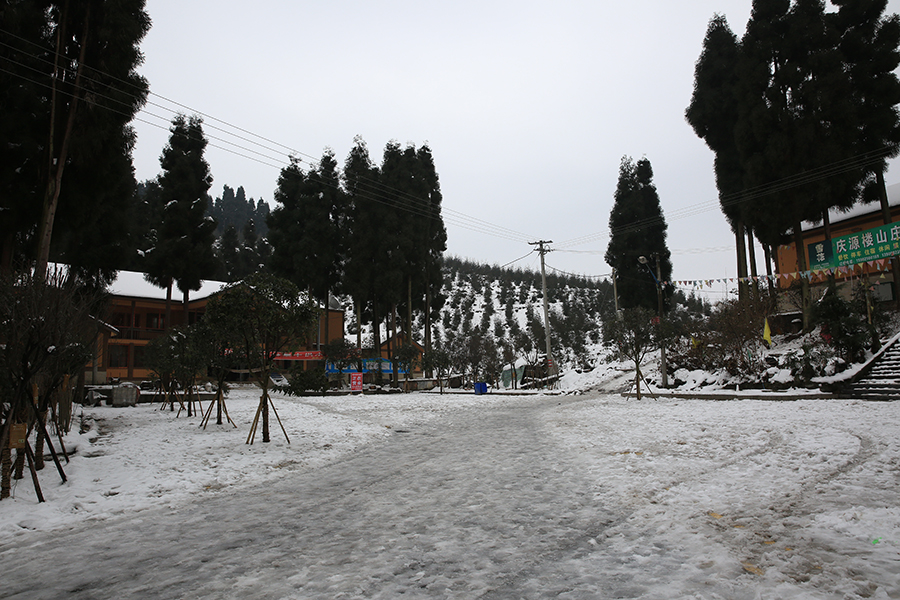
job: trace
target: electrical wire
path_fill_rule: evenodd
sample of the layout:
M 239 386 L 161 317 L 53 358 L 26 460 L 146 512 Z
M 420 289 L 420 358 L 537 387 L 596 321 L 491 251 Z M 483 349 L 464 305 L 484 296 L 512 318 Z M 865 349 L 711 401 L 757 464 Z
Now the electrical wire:
M 601 280 L 606 279 L 611 277 L 611 273 L 603 275 L 584 275 L 567 272 L 560 269 L 555 268 L 550 265 L 545 263 L 545 266 L 555 272 L 571 277 L 587 279 L 596 279 Z
M 523 256 L 508 263 L 498 268 L 503 269 L 517 262 L 526 258 L 535 252 L 535 250 L 531 250 L 530 252 Z
M 391 187 L 373 178 L 362 177 L 361 180 L 369 185 L 367 192 L 359 197 L 427 218 L 440 218 L 432 206 L 422 206 L 421 199 L 403 191 Z M 445 221 L 449 224 L 491 236 L 517 242 L 524 242 L 534 237 L 466 214 L 448 207 L 441 207 Z M 284 160 L 217 136 L 206 134 L 207 138 L 234 147 L 230 148 L 209 142 L 208 146 L 275 168 L 284 168 Z M 310 155 L 269 139 L 178 102 L 148 91 L 149 95 L 157 97 L 206 118 L 289 151 L 291 158 L 304 162 L 299 156 L 305 156 L 312 171 L 319 166 L 318 161 Z M 83 64 L 82 80 L 104 86 L 108 85 L 84 74 L 84 70 L 98 73 L 132 88 L 136 85 Z M 274 148 L 209 124 L 208 127 L 262 148 L 270 152 L 275 152 Z M 32 71 L 41 76 L 53 76 L 33 67 L 7 57 L 0 57 L 12 64 Z M 4 42 L 0 42 L 1 45 L 22 53 L 49 66 L 54 66 L 49 61 Z M 48 84 L 26 77 L 20 73 L 0 67 L 1 71 L 47 88 L 53 88 Z M 134 105 L 97 92 L 92 92 L 95 98 L 101 98 L 130 109 Z M 168 127 L 134 115 L 133 120 L 168 131 Z M 33 45 L 46 52 L 50 50 L 0 28 L 0 32 Z M 141 108 L 138 113 L 162 120 L 167 118 Z M 114 109 L 109 106 L 102 107 L 130 118 L 132 113 Z M 178 112 L 157 103 L 147 102 L 153 106 L 174 113 Z M 122 90 L 115 90 L 138 100 L 138 95 Z M 74 93 L 61 90 L 56 91 L 74 98 Z M 71 73 L 71 69 L 62 69 Z
M 876 164 L 883 160 L 891 149 L 890 145 L 883 147 L 825 165 L 800 173 L 738 192 L 725 195 L 718 201 L 708 201 L 688 206 L 669 213 L 668 217 L 660 215 L 636 221 L 607 232 L 598 232 L 563 242 L 557 247 L 562 248 L 608 239 L 611 235 L 635 232 L 649 227 L 663 225 L 669 222 L 698 215 L 722 207 L 732 207 L 762 197 L 824 180 L 834 176 Z

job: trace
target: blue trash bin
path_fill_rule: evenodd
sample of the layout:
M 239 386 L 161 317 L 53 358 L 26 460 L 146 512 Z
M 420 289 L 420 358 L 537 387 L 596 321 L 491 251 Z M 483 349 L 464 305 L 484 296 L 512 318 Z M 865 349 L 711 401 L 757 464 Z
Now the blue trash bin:
M 484 382 L 476 382 L 474 385 L 474 391 L 476 395 L 487 394 L 487 384 Z

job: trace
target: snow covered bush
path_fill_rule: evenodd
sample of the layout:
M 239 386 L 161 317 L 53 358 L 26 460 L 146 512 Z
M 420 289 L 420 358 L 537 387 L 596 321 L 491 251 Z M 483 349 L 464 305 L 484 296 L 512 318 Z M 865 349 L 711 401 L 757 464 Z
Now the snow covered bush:
M 847 362 L 854 362 L 862 359 L 865 351 L 868 334 L 866 320 L 863 315 L 866 308 L 864 299 L 861 304 L 857 301 L 851 302 L 843 299 L 838 292 L 837 286 L 832 282 L 823 296 L 814 306 L 813 315 L 814 321 L 822 326 L 822 337 L 825 342 L 833 345 L 835 352 Z
M 834 361 L 835 356 L 832 348 L 824 344 L 817 344 L 805 341 L 800 349 L 787 352 L 780 359 L 780 366 L 789 369 L 796 384 L 808 384 L 814 377 L 828 375 L 828 368 L 834 369 L 836 365 Z

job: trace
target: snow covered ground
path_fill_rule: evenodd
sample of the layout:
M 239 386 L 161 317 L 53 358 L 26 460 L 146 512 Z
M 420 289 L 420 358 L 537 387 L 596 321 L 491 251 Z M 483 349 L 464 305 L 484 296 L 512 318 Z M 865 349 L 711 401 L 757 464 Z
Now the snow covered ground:
M 613 393 L 630 375 L 611 369 L 569 378 L 563 386 L 575 394 L 517 396 L 431 393 L 275 399 L 290 445 L 273 417 L 270 443 L 245 444 L 259 391 L 248 387 L 231 392 L 227 408 L 237 425 L 198 427 L 200 418 L 159 411 L 156 406 L 81 408 L 68 443 L 75 452 L 65 470 L 70 482 L 61 485 L 51 461 L 40 475 L 47 503 L 37 504 L 29 477 L 15 483 L 12 499 L 0 501 L 0 557 L 6 572 L 0 598 L 176 597 L 173 592 L 209 579 L 209 586 L 180 597 L 231 598 L 437 597 L 442 598 L 900 598 L 900 404 L 839 400 L 770 401 L 744 397 L 732 401 L 627 399 Z M 184 519 L 208 506 L 236 506 L 222 536 L 241 526 L 241 514 L 256 527 L 283 518 L 284 498 L 296 495 L 308 503 L 299 512 L 315 522 L 258 536 L 240 532 L 241 549 L 217 548 L 197 521 L 175 521 L 169 528 L 185 527 L 185 535 L 157 532 L 172 514 Z M 168 577 L 161 561 L 126 563 L 131 574 L 96 557 L 97 547 L 112 556 L 149 552 L 158 536 L 187 548 L 171 550 L 177 562 L 202 554 L 220 566 L 201 565 Z M 45 585 L 40 582 L 41 556 L 70 564 Z M 93 571 L 95 589 L 83 583 L 86 571 Z M 131 528 L 146 542 L 125 541 Z M 12 586 L 7 576 L 20 573 Z

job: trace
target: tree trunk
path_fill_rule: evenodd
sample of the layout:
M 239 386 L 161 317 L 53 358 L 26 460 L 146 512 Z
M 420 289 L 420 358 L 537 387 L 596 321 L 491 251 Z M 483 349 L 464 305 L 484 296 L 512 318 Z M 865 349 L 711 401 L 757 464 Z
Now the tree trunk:
M 22 448 L 17 449 L 16 455 L 16 459 L 14 463 L 14 470 L 13 479 L 20 480 L 24 478 L 25 452 Z
M 330 338 L 330 331 L 329 327 L 330 317 L 330 291 L 326 289 L 325 296 L 325 308 L 324 306 L 325 314 L 325 343 L 330 344 L 332 340 Z
M 397 341 L 396 333 L 397 333 L 396 323 L 397 317 L 397 309 L 396 304 L 392 304 L 390 314 L 390 330 L 389 355 L 392 367 L 392 371 L 391 386 L 399 386 L 399 380 L 396 362 L 394 360 L 394 348 Z
M 270 440 L 269 431 L 268 404 L 269 400 L 268 399 L 267 386 L 265 386 L 260 401 L 262 403 L 261 410 L 262 408 L 263 442 L 267 444 Z
M 431 294 L 430 289 L 426 289 L 425 306 L 425 319 L 424 317 L 425 327 L 424 338 L 426 355 L 430 355 L 432 349 L 431 348 Z M 433 371 L 429 369 L 425 376 L 429 378 L 433 377 Z
M 764 256 L 766 267 L 766 272 L 768 284 L 768 289 L 771 296 L 775 291 L 775 287 L 773 279 L 772 260 L 771 246 L 768 244 L 763 244 Z
M 171 328 L 171 313 L 172 291 L 173 281 L 171 277 L 167 281 L 167 289 L 164 321 L 162 329 L 167 330 Z
M 0 450 L 0 500 L 10 497 L 12 466 L 11 451 L 8 447 L 8 443 L 4 443 Z
M 412 344 L 412 279 L 411 275 L 408 279 L 407 300 L 407 309 L 406 332 L 406 344 Z
M 374 379 L 377 385 L 382 385 L 383 379 L 383 372 L 381 366 L 381 350 L 380 327 L 381 323 L 378 316 L 377 298 L 373 298 L 372 307 L 373 338 L 375 357 L 377 358 L 378 362 Z
M 734 224 L 735 232 L 737 259 L 737 270 L 739 285 L 739 301 L 743 302 L 747 300 L 748 296 L 748 288 L 746 280 L 747 276 L 747 267 L 746 250 L 744 230 L 744 225 L 742 221 L 738 220 Z
M 753 296 L 754 300 L 758 299 L 760 295 L 759 291 L 757 265 L 756 266 L 755 246 L 752 228 L 748 227 L 747 230 L 747 247 L 750 270 L 750 275 L 752 283 Z
M 84 27 L 81 39 L 81 45 L 71 104 L 68 111 L 66 127 L 61 141 L 59 155 L 55 156 L 55 147 L 54 142 L 56 105 L 58 93 L 56 87 L 56 76 L 52 87 L 51 114 L 51 125 L 49 135 L 49 168 L 38 235 L 38 249 L 35 270 L 36 277 L 44 278 L 49 260 L 49 251 L 54 221 L 59 199 L 62 179 L 80 97 L 79 93 L 87 46 L 90 21 L 90 3 L 86 9 Z M 60 21 L 60 28 L 57 32 L 56 64 L 54 74 L 58 73 L 59 50 L 69 3 L 65 3 Z
M 356 311 L 357 331 L 357 348 L 362 350 L 361 316 L 361 303 L 358 299 L 354 299 L 355 307 Z
M 9 409 L 4 416 L 5 418 L 0 429 L 0 500 L 10 497 L 11 484 L 12 466 L 11 451 L 9 441 L 11 433 L 10 428 L 12 420 L 13 410 Z
M 189 291 L 185 290 L 183 293 L 182 306 L 183 304 L 183 325 L 186 327 L 190 325 L 189 318 Z
M 35 427 L 36 436 L 34 452 L 35 453 L 34 464 L 35 470 L 42 470 L 45 465 L 43 456 L 44 454 L 44 447 L 45 441 L 42 428 Z M 39 413 L 39 417 L 46 422 L 46 413 Z
M 827 207 L 823 212 L 823 224 L 825 240 L 824 241 L 825 246 L 830 248 L 832 244 L 832 236 L 830 220 Z M 828 281 L 829 285 L 834 285 L 836 280 L 835 271 L 829 268 L 828 273 Z

